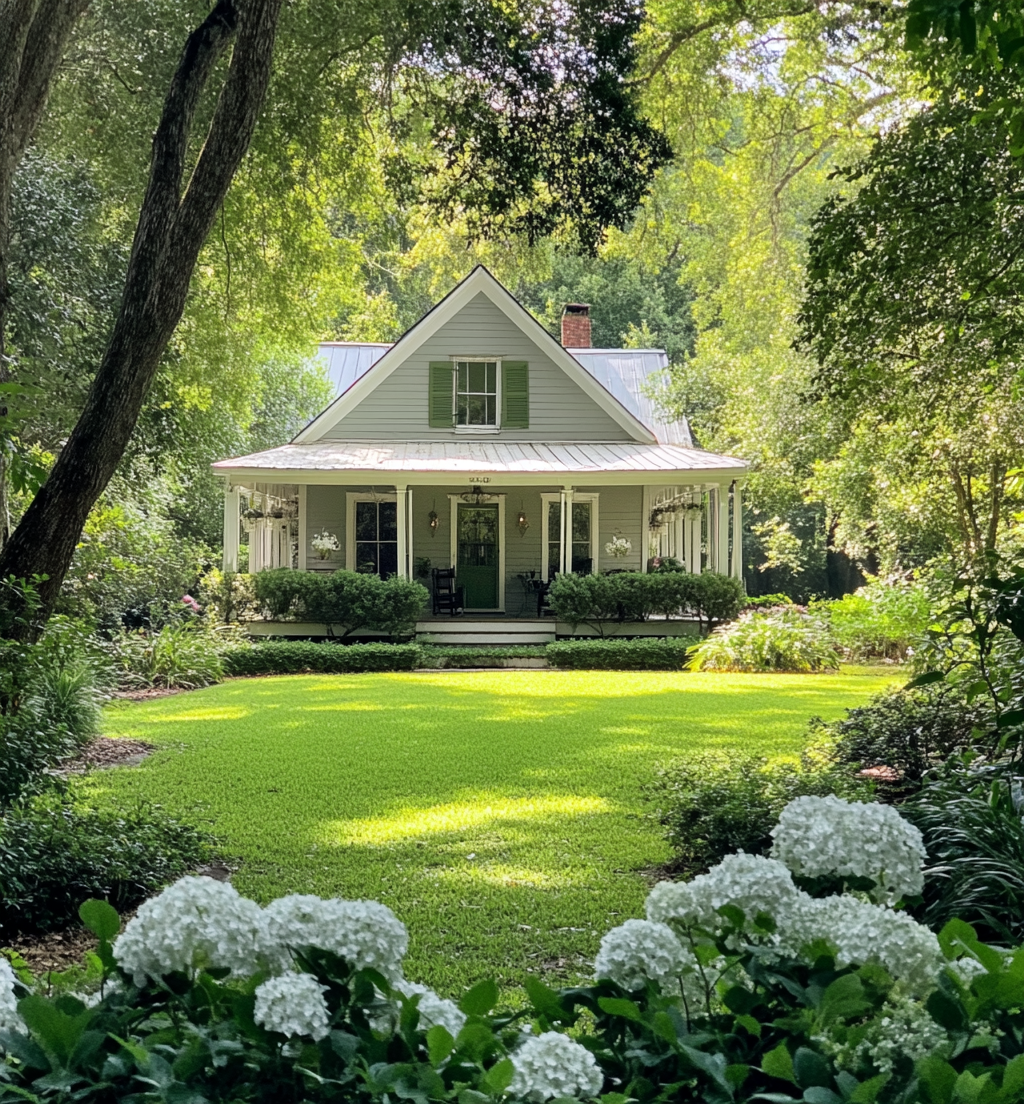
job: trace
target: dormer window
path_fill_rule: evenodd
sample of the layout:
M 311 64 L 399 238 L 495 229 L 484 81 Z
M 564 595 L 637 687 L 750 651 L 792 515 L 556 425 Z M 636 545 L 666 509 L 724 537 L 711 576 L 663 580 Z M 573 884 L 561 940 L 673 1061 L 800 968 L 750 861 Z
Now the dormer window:
M 499 390 L 500 362 L 496 360 L 470 359 L 455 360 L 454 382 L 455 394 L 455 426 L 473 429 L 489 428 L 496 429 L 499 424 L 500 396 Z

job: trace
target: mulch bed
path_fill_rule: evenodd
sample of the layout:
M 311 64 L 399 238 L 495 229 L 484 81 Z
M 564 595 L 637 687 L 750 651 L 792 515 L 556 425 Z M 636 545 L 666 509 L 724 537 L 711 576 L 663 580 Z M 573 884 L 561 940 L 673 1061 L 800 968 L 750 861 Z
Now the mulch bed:
M 148 688 L 146 689 L 115 691 L 110 696 L 117 700 L 140 701 L 156 699 L 175 695 L 186 692 L 178 688 Z
M 24 958 L 33 974 L 38 977 L 49 972 L 60 972 L 76 965 L 81 965 L 86 952 L 96 949 L 97 941 L 94 935 L 84 928 L 75 927 L 52 933 L 15 936 L 0 942 L 0 946 L 12 949 Z
M 60 766 L 60 773 L 73 774 L 85 773 L 91 770 L 136 765 L 155 750 L 154 746 L 144 741 L 127 738 L 96 737 L 91 742 L 84 746 L 76 756 L 63 762 Z

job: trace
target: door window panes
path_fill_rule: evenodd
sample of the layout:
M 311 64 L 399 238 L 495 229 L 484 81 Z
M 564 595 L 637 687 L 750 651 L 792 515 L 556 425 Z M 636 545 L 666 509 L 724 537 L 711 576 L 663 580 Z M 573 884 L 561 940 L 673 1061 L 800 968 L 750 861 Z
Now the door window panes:
M 462 426 L 497 426 L 497 361 L 457 361 L 456 366 L 456 424 Z
M 573 502 L 572 507 L 571 562 L 570 570 L 574 573 L 589 574 L 593 569 L 591 522 L 591 502 Z M 559 570 L 560 560 L 560 541 L 561 507 L 560 502 L 551 502 L 549 506 L 548 519 L 548 568 L 550 576 Z
M 382 579 L 397 574 L 398 566 L 397 541 L 397 504 L 393 502 L 360 501 L 355 503 L 355 571 L 362 573 L 379 575 Z

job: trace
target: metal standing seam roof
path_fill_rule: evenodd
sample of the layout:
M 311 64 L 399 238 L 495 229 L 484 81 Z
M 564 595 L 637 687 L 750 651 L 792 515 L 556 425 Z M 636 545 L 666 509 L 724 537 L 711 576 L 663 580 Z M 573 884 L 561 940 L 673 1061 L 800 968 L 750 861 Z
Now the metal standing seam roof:
M 583 368 L 621 403 L 624 408 L 652 431 L 659 443 L 692 447 L 693 441 L 686 419 L 672 422 L 664 421 L 657 402 L 649 392 L 658 388 L 668 367 L 668 355 L 661 349 L 579 349 L 566 349 Z M 319 355 L 324 362 L 336 396 L 342 395 L 369 370 L 392 346 L 385 343 L 330 342 L 319 345 Z
M 461 438 L 453 441 L 324 441 L 302 444 L 292 444 L 213 464 L 214 470 L 226 474 L 257 469 L 272 471 L 346 471 L 415 472 L 425 474 L 488 473 L 572 475 L 620 472 L 658 472 L 744 470 L 748 465 L 742 460 L 690 447 L 623 442 L 591 443 L 512 442 Z

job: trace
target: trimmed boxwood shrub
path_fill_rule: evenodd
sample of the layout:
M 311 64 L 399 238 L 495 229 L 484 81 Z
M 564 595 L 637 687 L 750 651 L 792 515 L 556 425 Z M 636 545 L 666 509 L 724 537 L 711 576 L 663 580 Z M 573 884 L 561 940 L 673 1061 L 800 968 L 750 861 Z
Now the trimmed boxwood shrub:
M 273 618 L 297 618 L 326 624 L 330 632 L 337 628 L 339 637 L 343 638 L 360 629 L 383 632 L 393 636 L 408 635 L 413 631 L 429 597 L 428 591 L 420 584 L 397 576 L 382 579 L 375 575 L 346 571 L 324 574 L 281 568 L 261 572 L 254 576 L 253 588 L 259 605 Z
M 423 650 L 419 645 L 378 643 L 344 645 L 303 641 L 274 641 L 231 649 L 224 654 L 223 660 L 226 674 L 236 676 L 251 676 L 306 673 L 349 673 L 412 670 L 422 664 Z
M 702 631 L 709 631 L 721 622 L 731 620 L 739 614 L 745 600 L 741 580 L 714 573 L 693 574 L 675 571 L 650 573 L 624 572 L 608 575 L 560 575 L 553 581 L 549 595 L 550 606 L 557 616 L 573 625 L 586 624 L 602 634 L 613 622 L 644 621 L 655 615 L 671 618 L 691 618 L 697 621 Z
M 545 654 L 551 666 L 566 669 L 618 670 L 681 670 L 686 664 L 688 651 L 693 646 L 693 639 L 688 637 L 667 638 L 607 639 L 561 641 L 548 645 Z

